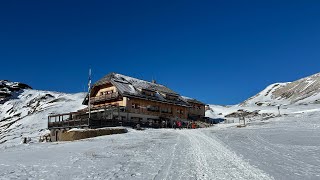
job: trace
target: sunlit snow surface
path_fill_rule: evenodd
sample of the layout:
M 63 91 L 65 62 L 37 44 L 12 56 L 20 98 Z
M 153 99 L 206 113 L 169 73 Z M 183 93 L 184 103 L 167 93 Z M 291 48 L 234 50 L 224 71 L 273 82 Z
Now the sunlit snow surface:
M 273 118 L 265 121 L 257 120 L 250 122 L 246 128 L 236 128 L 237 123 L 231 124 L 220 124 L 210 128 L 192 130 L 148 129 L 144 131 L 129 130 L 127 134 L 112 135 L 71 142 L 45 143 L 35 143 L 27 145 L 22 144 L 14 147 L 0 149 L 0 179 L 122 179 L 320 179 L 320 112 L 314 111 L 301 113 L 293 113 L 285 117 Z

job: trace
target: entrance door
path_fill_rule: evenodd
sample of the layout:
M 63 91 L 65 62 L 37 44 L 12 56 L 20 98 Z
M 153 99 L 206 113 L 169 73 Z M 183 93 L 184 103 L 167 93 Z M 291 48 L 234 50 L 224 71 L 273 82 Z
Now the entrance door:
M 58 132 L 57 130 L 55 135 L 56 137 L 56 141 L 60 140 L 58 138 Z

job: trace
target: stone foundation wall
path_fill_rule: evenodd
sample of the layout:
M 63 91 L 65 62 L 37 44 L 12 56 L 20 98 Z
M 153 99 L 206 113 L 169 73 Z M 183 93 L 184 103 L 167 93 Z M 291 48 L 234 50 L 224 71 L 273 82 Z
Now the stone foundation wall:
M 52 130 L 50 131 L 55 131 L 50 134 L 58 135 L 58 139 L 56 140 L 56 138 L 55 136 L 51 136 L 51 140 L 54 141 L 72 141 L 77 140 L 89 138 L 100 136 L 115 134 L 120 134 L 128 132 L 126 128 L 102 128 L 100 129 L 86 129 L 72 130 L 66 131 L 68 130 Z

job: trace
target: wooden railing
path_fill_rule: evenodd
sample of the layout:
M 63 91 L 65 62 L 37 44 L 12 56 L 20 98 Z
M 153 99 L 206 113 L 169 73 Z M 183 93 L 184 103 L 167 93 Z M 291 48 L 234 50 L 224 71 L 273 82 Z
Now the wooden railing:
M 81 128 L 86 127 L 93 128 L 97 128 L 109 126 L 115 126 L 119 125 L 118 116 L 119 118 L 120 111 L 120 107 L 118 106 L 109 106 L 111 107 L 107 107 L 104 109 L 99 109 L 103 111 L 93 111 L 91 114 L 90 120 L 88 111 L 82 111 L 59 114 L 49 115 L 48 118 L 48 127 L 49 129 L 62 128 L 74 128 L 78 127 Z
M 48 128 L 67 127 L 85 127 L 89 126 L 88 115 L 87 113 L 81 113 L 83 114 L 71 112 L 73 113 L 69 113 L 53 115 L 48 116 Z
M 91 104 L 98 102 L 109 100 L 116 99 L 119 97 L 119 93 L 117 92 L 113 92 L 115 93 L 100 95 L 102 96 L 92 97 L 90 98 Z

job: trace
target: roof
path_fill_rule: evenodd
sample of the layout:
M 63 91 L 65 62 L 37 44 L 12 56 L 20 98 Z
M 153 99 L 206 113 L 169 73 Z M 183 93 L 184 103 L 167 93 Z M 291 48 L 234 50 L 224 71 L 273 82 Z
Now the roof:
M 190 106 L 190 104 L 176 92 L 163 85 L 155 83 L 150 82 L 143 80 L 131 77 L 116 73 L 109 73 L 109 74 L 105 76 L 99 80 L 93 85 L 92 89 L 96 88 L 97 87 L 108 83 L 112 83 L 118 89 L 120 94 L 123 96 L 128 97 L 132 97 L 154 101 L 160 101 L 166 103 L 170 103 L 183 106 Z M 162 95 L 164 94 L 168 94 L 177 96 L 179 97 L 175 100 L 171 100 L 167 99 Z M 144 94 L 143 94 L 141 90 L 147 90 L 155 92 L 155 96 L 148 96 Z M 84 100 L 84 104 L 87 104 L 86 100 L 87 98 Z
M 196 99 L 184 96 L 181 96 L 183 99 L 189 103 L 194 103 L 204 105 L 206 104 Z
M 122 89 L 123 90 L 130 93 L 136 93 L 136 90 L 139 89 L 144 89 L 161 92 L 166 93 L 179 95 L 177 93 L 163 85 L 155 83 L 150 82 L 143 80 L 131 77 L 116 73 L 111 73 L 101 78 L 103 79 L 98 80 L 93 86 L 97 86 L 105 84 L 108 82 L 114 82 L 114 83 L 119 85 Z M 137 89 L 132 89 L 132 85 L 135 88 Z

